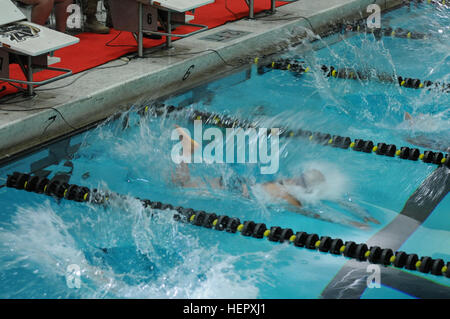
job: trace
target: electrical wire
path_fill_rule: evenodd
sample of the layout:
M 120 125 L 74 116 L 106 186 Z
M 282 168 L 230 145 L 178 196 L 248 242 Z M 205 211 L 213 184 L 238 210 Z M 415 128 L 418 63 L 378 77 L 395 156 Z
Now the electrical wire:
M 12 86 L 18 90 L 22 92 L 28 91 L 26 89 L 26 88 L 19 86 L 11 82 L 1 82 L 7 84 L 8 84 Z M 0 92 L 5 91 L 7 89 L 5 85 L 0 89 Z
M 236 20 L 241 19 L 237 16 L 239 15 L 237 14 L 228 7 L 228 0 L 225 0 L 225 9 L 231 13 L 232 13 L 234 17 Z
M 110 44 L 114 41 L 122 34 L 122 31 L 120 31 L 116 36 L 105 44 L 105 46 L 110 47 L 129 47 L 136 48 L 137 46 L 138 45 L 133 45 L 117 44 Z
M 243 63 L 242 58 L 239 64 L 232 64 L 226 61 L 223 57 L 217 50 L 213 49 L 205 49 L 205 50 L 193 52 L 170 54 L 172 55 L 144 55 L 144 58 L 167 58 L 177 56 L 193 55 L 207 52 L 211 52 L 215 53 L 224 64 L 224 65 L 232 67 L 240 67 Z M 35 89 L 36 92 L 49 91 L 65 88 L 70 86 L 76 82 L 81 78 L 85 76 L 91 72 L 98 70 L 114 68 L 120 67 L 124 66 L 128 64 L 130 60 L 127 60 L 124 64 L 115 66 L 109 66 L 96 68 L 94 69 L 88 70 L 79 76 L 69 83 L 58 87 L 50 88 L 41 88 Z M 259 19 L 266 21 L 276 21 L 287 20 L 285 21 L 294 20 L 300 18 L 304 19 L 308 22 L 310 26 L 312 31 L 315 32 L 311 22 L 308 18 L 301 16 L 296 16 L 287 18 L 271 19 L 263 19 L 270 15 L 268 14 L 262 17 L 256 17 Z M 122 31 L 121 31 L 105 44 L 105 46 L 112 47 L 137 47 L 134 45 L 112 45 L 111 43 L 117 39 L 121 35 Z M 0 103 L 5 104 L 14 104 L 27 101 L 31 98 L 28 98 L 24 100 L 8 103 L 10 99 L 3 103 L 0 98 Z M 232 11 L 228 6 L 226 0 L 225 5 L 226 9 L 232 13 L 237 20 L 237 14 Z M 13 86 L 22 91 L 25 91 L 25 89 L 14 85 Z M 129 59 L 138 58 L 137 53 Z
M 66 84 L 58 87 L 48 88 L 39 88 L 35 89 L 36 92 L 49 91 L 65 88 L 73 84 L 81 78 L 90 73 L 95 71 L 120 67 L 127 65 L 130 62 L 128 58 L 126 61 L 123 60 L 125 63 L 118 65 L 111 66 L 99 67 L 92 69 L 86 71 L 69 83 Z M 0 100 L 0 106 L 3 104 L 9 105 L 18 103 L 25 102 L 33 98 L 34 98 L 34 96 L 28 97 L 20 101 L 9 102 L 18 96 L 14 96 L 10 98 L 5 100 L 2 97 Z M 27 91 L 24 89 L 16 86 L 11 83 L 8 83 L 21 91 Z M 123 59 L 123 57 L 122 57 L 118 59 Z
M 232 64 L 227 62 L 217 50 L 211 49 L 208 49 L 200 51 L 185 53 L 181 53 L 168 56 L 147 56 L 144 58 L 166 58 L 172 56 L 177 56 L 199 54 L 206 52 L 214 52 L 220 59 L 225 65 L 232 67 L 238 67 L 243 64 L 242 60 L 237 64 Z M 68 126 L 75 131 L 77 129 L 68 122 L 60 111 L 53 107 L 48 107 L 25 109 L 12 109 L 2 108 L 0 104 L 0 111 L 11 112 L 27 112 L 44 110 L 48 110 L 50 109 L 56 112 L 66 124 Z M 130 59 L 126 59 L 128 60 L 123 64 L 119 65 L 102 67 L 94 69 L 89 70 L 82 74 L 78 77 L 69 83 L 59 87 L 54 88 L 42 89 L 37 89 L 34 91 L 47 91 L 59 89 L 67 87 L 73 84 L 81 78 L 91 72 L 98 70 L 114 68 L 121 67 L 130 63 Z M 15 104 L 33 99 L 36 95 L 20 101 L 8 102 L 17 97 L 15 96 L 7 100 L 7 102 L 2 102 L 2 104 Z M 50 125 L 53 124 L 56 118 L 53 118 L 51 122 L 46 126 L 42 134 L 44 134 Z
M 119 65 L 100 67 L 94 69 L 88 70 L 79 76 L 69 83 L 58 87 L 50 88 L 41 88 L 35 89 L 36 92 L 49 91 L 60 89 L 68 87 L 76 82 L 81 78 L 94 71 L 115 68 L 121 67 L 129 64 L 130 60 L 139 57 L 136 55 L 129 58 L 125 57 L 127 60 L 124 64 Z M 228 63 L 217 50 L 211 49 L 206 49 L 206 50 L 168 55 L 158 55 L 160 56 L 155 55 L 149 56 L 147 55 L 143 58 L 166 58 L 175 56 L 179 56 L 200 54 L 206 52 L 214 52 L 220 59 L 225 65 L 232 67 L 238 67 L 242 65 L 242 63 L 234 64 Z M 12 100 L 17 97 L 13 97 L 4 101 L 0 100 L 0 104 L 15 104 L 27 101 L 34 98 L 34 96 L 20 101 L 16 101 L 10 102 Z M 33 110 L 33 111 L 38 109 L 30 109 L 26 110 L 21 110 L 24 111 Z M 7 111 L 6 109 L 0 107 L 0 110 Z M 22 111 L 20 110 L 8 110 L 12 112 L 15 111 Z M 47 107 L 42 109 L 48 109 Z M 119 59 L 123 59 L 123 57 Z
M 58 87 L 52 88 L 48 88 L 36 89 L 35 91 L 39 92 L 44 91 L 50 91 L 65 88 L 73 84 L 81 78 L 92 72 L 100 70 L 115 68 L 121 67 L 129 64 L 130 61 L 128 60 L 123 62 L 126 62 L 123 64 L 111 66 L 99 67 L 85 71 L 85 72 L 76 78 L 71 82 L 67 84 Z M 121 59 L 123 58 L 118 58 Z
M 3 105 L 8 105 L 15 104 L 28 101 L 34 98 L 35 96 L 36 95 L 26 97 L 25 99 L 19 101 L 9 102 L 14 99 L 17 98 L 17 94 L 13 94 L 12 96 L 6 96 L 0 99 L 0 108 L 2 104 Z
M 220 59 L 225 65 L 232 67 L 237 67 L 243 64 L 239 63 L 241 64 L 232 64 L 226 61 L 223 57 L 217 50 L 213 49 L 204 49 L 206 50 L 192 52 L 180 53 L 173 54 L 169 55 L 151 55 L 147 54 L 142 58 L 168 58 L 177 56 L 194 55 L 203 53 L 208 52 L 214 52 Z M 132 58 L 138 58 L 137 54 Z
M 28 90 L 25 88 L 10 82 L 9 84 L 18 90 L 22 92 L 26 92 Z
M 44 129 L 41 135 L 41 136 L 45 136 L 44 135 L 47 130 L 56 120 L 56 116 L 53 116 L 49 118 L 48 120 L 52 121 L 44 128 Z
M 28 112 L 46 110 L 50 110 L 50 109 L 56 112 L 66 124 L 66 125 L 75 130 L 77 129 L 68 122 L 65 118 L 61 112 L 54 107 L 45 107 L 39 108 L 21 109 L 8 109 L 2 108 L 0 105 L 0 111 L 11 112 Z

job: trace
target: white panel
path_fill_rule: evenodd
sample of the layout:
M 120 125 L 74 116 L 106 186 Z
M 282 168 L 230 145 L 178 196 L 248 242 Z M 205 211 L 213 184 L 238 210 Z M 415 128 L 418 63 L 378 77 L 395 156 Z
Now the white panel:
M 3 46 L 10 50 L 20 53 L 32 56 L 36 56 L 50 52 L 79 42 L 78 38 L 29 22 L 24 21 L 4 26 L 0 26 L 0 46 Z
M 8 24 L 14 22 L 24 20 L 26 19 L 25 15 L 9 0 L 0 0 L 0 25 Z
M 190 11 L 190 10 L 209 4 L 214 3 L 215 0 L 150 0 L 150 4 L 173 10 L 173 11 L 182 12 Z

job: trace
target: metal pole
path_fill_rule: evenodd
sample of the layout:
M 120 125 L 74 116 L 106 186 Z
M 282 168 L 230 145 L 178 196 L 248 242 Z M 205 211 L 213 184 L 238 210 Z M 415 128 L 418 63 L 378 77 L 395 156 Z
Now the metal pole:
M 138 55 L 139 57 L 143 57 L 143 5 L 140 1 L 138 4 Z
M 254 0 L 250 0 L 249 3 L 249 17 L 250 19 L 254 19 Z
M 32 82 L 33 80 L 33 76 L 32 61 L 32 57 L 28 55 L 27 60 L 27 81 Z M 29 96 L 32 96 L 34 92 L 33 84 L 28 84 L 27 87 Z
M 168 27 L 167 33 L 171 34 L 172 29 L 171 26 L 171 12 L 169 9 L 167 17 L 167 29 Z M 171 35 L 167 35 L 169 36 L 166 36 L 166 44 L 167 48 L 170 48 L 172 44 L 172 42 Z
M 275 5 L 276 1 L 277 0 L 271 0 L 271 13 L 275 13 L 276 3 Z

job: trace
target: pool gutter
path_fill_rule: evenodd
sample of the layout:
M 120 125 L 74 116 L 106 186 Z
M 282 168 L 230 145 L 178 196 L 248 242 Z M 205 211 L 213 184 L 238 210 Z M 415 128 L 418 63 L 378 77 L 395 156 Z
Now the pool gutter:
M 42 87 L 45 91 L 36 90 L 39 94 L 29 101 L 19 96 L 14 104 L 0 104 L 0 161 L 5 162 L 28 150 L 71 133 L 80 131 L 116 113 L 130 108 L 133 103 L 138 103 L 144 100 L 154 100 L 181 90 L 186 90 L 202 83 L 212 76 L 216 77 L 231 71 L 242 63 L 242 57 L 260 56 L 278 52 L 305 38 L 305 29 L 313 27 L 315 33 L 321 33 L 331 29 L 334 23 L 368 16 L 366 9 L 374 0 L 301 0 L 278 8 L 274 15 L 253 20 L 244 19 L 229 23 L 185 39 L 181 39 L 173 43 L 173 48 L 158 50 L 143 59 L 133 59 L 127 63 L 119 59 L 106 64 L 99 69 L 93 69 Z M 207 40 L 203 39 L 224 30 L 237 30 L 247 32 L 244 36 L 225 42 Z M 401 5 L 402 0 L 375 0 L 383 11 Z M 80 80 L 72 83 L 76 78 L 81 76 Z

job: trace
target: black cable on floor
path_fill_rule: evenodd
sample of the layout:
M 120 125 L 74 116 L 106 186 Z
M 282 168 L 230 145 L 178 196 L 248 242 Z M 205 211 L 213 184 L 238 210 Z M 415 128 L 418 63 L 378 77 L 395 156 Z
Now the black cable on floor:
M 117 44 L 118 45 L 110 44 L 114 41 L 121 35 L 122 31 L 120 31 L 116 36 L 105 44 L 105 46 L 110 47 L 129 47 L 136 48 L 137 46 L 138 45 L 133 45 Z
M 45 110 L 53 110 L 57 113 L 58 113 L 62 120 L 71 128 L 75 130 L 77 129 L 69 123 L 68 122 L 59 110 L 58 110 L 54 107 L 44 107 L 40 108 L 22 109 L 9 109 L 1 108 L 0 106 L 0 111 L 11 112 L 27 112 Z

